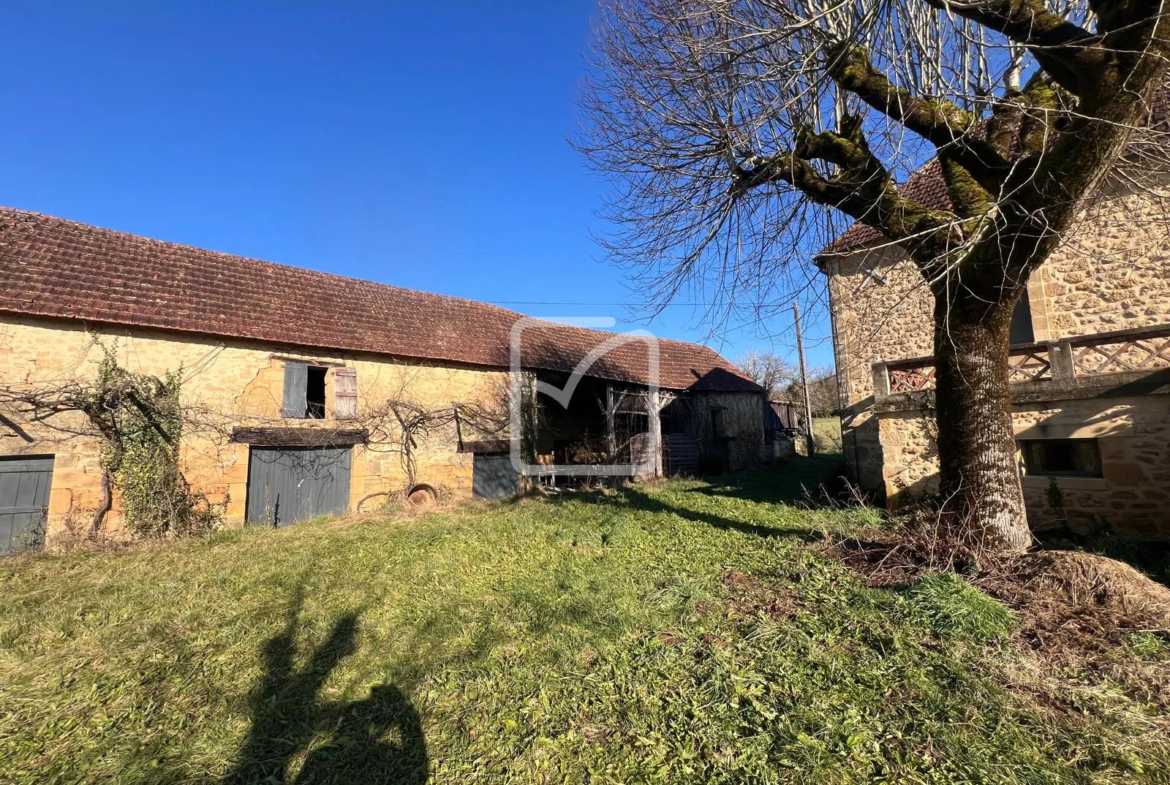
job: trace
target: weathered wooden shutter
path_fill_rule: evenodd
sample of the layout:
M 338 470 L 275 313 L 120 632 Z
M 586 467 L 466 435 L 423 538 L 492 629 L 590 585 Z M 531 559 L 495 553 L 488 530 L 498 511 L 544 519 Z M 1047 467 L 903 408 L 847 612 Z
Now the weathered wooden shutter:
M 356 369 L 348 368 L 336 368 L 334 372 L 334 384 L 335 416 L 340 419 L 352 419 L 358 417 L 357 379 Z
M 307 393 L 308 367 L 306 363 L 290 362 L 285 362 L 284 371 L 284 384 L 282 414 L 284 418 L 305 418 L 307 410 Z

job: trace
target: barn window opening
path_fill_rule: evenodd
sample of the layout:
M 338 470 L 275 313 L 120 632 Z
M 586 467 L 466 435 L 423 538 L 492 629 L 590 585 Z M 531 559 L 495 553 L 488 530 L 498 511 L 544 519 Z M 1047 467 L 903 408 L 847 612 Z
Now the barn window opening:
M 1029 475 L 1079 477 L 1102 477 L 1101 462 L 1097 439 L 1051 439 L 1047 440 L 1024 440 L 1019 443 L 1024 457 L 1025 473 Z
M 310 419 L 324 419 L 326 403 L 326 384 L 327 368 L 310 366 L 307 370 L 306 399 L 306 417 Z
M 325 419 L 327 366 L 310 366 L 306 363 L 286 361 L 284 365 L 284 382 L 282 416 L 291 419 Z

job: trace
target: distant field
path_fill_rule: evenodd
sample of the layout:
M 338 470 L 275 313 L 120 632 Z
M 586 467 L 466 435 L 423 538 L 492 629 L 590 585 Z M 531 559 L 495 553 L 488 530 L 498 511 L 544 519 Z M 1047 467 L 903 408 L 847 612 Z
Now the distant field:
M 814 439 L 818 452 L 827 453 L 842 453 L 842 441 L 840 421 L 836 416 L 827 418 L 815 418 L 813 422 L 813 429 Z

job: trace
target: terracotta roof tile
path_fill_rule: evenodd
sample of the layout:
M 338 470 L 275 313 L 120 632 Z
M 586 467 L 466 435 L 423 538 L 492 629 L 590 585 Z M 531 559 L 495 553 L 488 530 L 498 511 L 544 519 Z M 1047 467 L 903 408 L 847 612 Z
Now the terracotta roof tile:
M 493 367 L 508 367 L 510 331 L 522 314 L 484 303 L 406 289 L 169 243 L 9 208 L 0 208 L 0 311 L 174 330 L 298 346 L 362 352 Z M 658 338 L 661 386 L 674 389 L 760 390 L 714 350 L 695 344 Z M 525 367 L 567 371 L 613 334 L 545 322 L 525 331 L 522 357 Z M 648 363 L 646 343 L 629 343 L 603 356 L 589 371 L 591 375 L 622 381 L 645 382 Z
M 930 209 L 950 210 L 953 206 L 946 191 L 946 185 L 937 159 L 932 159 L 907 178 L 906 182 L 899 190 L 905 196 Z M 1166 85 L 1155 93 L 1152 101 L 1143 110 L 1140 125 L 1149 129 L 1149 133 L 1131 140 L 1131 144 L 1145 142 L 1165 147 L 1167 134 L 1170 129 L 1170 77 Z M 884 240 L 884 236 L 876 229 L 860 222 L 856 222 L 818 253 L 818 257 L 845 254 Z M 982 121 L 972 131 L 979 139 L 984 137 L 985 127 Z
M 952 207 L 937 159 L 933 159 L 921 168 L 914 172 L 899 189 L 904 196 L 917 202 L 926 208 L 946 210 Z M 860 222 L 855 222 L 839 236 L 820 251 L 818 257 L 843 254 L 858 250 L 869 245 L 884 241 L 884 237 L 879 230 Z

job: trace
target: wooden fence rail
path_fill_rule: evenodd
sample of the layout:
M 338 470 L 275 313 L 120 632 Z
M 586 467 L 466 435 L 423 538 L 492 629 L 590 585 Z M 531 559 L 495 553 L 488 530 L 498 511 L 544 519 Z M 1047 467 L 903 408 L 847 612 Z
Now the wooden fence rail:
M 1011 383 L 1070 382 L 1078 378 L 1116 373 L 1128 373 L 1170 367 L 1170 323 L 1146 328 L 1131 329 L 1069 338 L 1054 341 L 1015 345 L 1009 350 L 1010 378 Z M 876 398 L 880 400 L 893 395 L 910 394 L 935 389 L 935 369 L 933 357 L 919 357 L 903 360 L 876 363 L 873 367 Z

